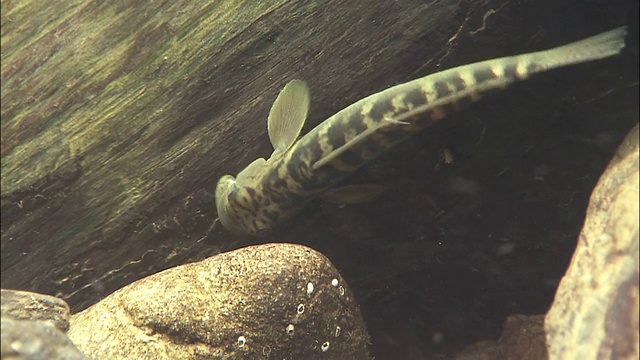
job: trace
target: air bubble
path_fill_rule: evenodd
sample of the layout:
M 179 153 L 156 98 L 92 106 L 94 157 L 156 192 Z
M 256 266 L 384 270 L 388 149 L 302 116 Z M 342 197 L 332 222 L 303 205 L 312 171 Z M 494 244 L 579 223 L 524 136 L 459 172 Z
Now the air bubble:
M 266 346 L 263 346 L 262 352 L 264 356 L 268 356 L 271 352 L 271 347 L 268 345 L 264 345 Z
M 243 348 L 245 345 L 247 340 L 246 339 L 244 336 L 239 336 L 237 340 L 237 344 L 238 348 Z
M 345 288 L 342 286 L 340 286 L 339 289 L 340 296 L 344 296 L 345 294 Z
M 328 351 L 330 346 L 330 342 L 329 341 L 325 341 L 321 346 L 321 347 L 322 352 L 324 352 Z
M 341 332 L 341 328 L 340 326 L 336 326 L 335 335 L 335 337 L 339 337 L 339 336 Z
M 295 334 L 294 333 L 295 328 L 293 324 L 289 324 L 286 328 L 286 330 L 287 334 L 291 336 Z
M 331 285 L 335 287 L 337 287 L 339 283 L 338 279 L 335 278 L 331 280 Z
M 305 305 L 301 303 L 301 304 L 298 305 L 296 311 L 297 309 L 297 313 L 300 314 L 304 313 L 305 309 Z

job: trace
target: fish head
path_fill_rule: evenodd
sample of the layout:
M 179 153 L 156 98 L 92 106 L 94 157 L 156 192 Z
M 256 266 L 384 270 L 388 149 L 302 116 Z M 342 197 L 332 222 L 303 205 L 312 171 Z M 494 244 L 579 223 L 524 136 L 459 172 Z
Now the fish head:
M 246 186 L 242 186 L 241 181 L 230 175 L 225 175 L 219 179 L 216 188 L 215 197 L 218 216 L 219 220 L 225 228 L 232 233 L 239 235 L 263 236 L 269 233 L 272 226 L 275 224 L 257 208 L 260 204 L 254 201 L 255 190 Z
M 215 197 L 217 211 L 219 220 L 226 229 L 234 233 L 246 233 L 242 220 L 233 200 L 238 192 L 238 187 L 236 183 L 236 179 L 231 175 L 225 175 L 220 178 L 216 186 Z

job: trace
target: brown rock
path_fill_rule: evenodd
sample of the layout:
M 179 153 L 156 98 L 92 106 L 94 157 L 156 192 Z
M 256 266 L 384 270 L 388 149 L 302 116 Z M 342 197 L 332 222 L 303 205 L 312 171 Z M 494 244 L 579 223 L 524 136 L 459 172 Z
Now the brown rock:
M 368 359 L 367 332 L 351 290 L 327 258 L 314 250 L 300 245 L 286 244 L 268 244 L 248 247 L 215 256 L 200 262 L 179 266 L 145 278 L 117 291 L 90 308 L 73 316 L 69 336 L 86 353 L 98 358 L 175 359 L 197 358 L 296 359 L 307 359 L 321 356 L 326 359 Z
M 87 359 L 69 339 L 68 337 L 59 330 L 49 321 L 33 320 L 18 320 L 7 318 L 2 318 L 1 323 L 2 330 L 1 343 L 1 359 L 6 360 L 82 360 Z
M 510 315 L 505 322 L 503 333 L 498 341 L 482 341 L 464 349 L 461 353 L 454 357 L 458 360 L 542 360 L 547 359 L 547 355 L 543 325 L 544 316 L 540 315 L 531 316 L 517 315 Z
M 2 289 L 0 294 L 1 308 L 1 314 L 3 318 L 9 318 L 17 320 L 50 320 L 61 332 L 66 332 L 69 327 L 70 310 L 67 304 L 64 300 L 51 296 L 37 293 L 22 291 Z
M 557 291 L 553 305 L 546 316 L 545 325 L 550 359 L 637 359 L 639 355 L 638 285 L 639 273 L 639 154 L 638 125 L 636 125 L 623 142 L 599 182 L 591 197 L 586 220 L 569 268 Z

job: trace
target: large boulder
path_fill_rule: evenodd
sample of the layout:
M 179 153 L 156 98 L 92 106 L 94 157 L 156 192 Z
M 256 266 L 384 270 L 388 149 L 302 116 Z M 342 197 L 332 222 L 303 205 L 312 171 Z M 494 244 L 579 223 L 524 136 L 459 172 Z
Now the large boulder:
M 368 359 L 368 334 L 351 289 L 326 257 L 308 247 L 290 244 L 267 244 L 248 247 L 215 256 L 199 262 L 182 265 L 142 279 L 117 291 L 86 310 L 73 316 L 69 336 L 85 353 L 95 358 L 172 359 L 216 358 L 221 359 L 262 359 L 266 357 L 277 359 L 309 359 L 321 356 L 326 359 Z
M 637 359 L 639 355 L 639 305 L 638 301 L 639 261 L 639 134 L 637 124 L 623 142 L 601 178 L 592 195 L 587 212 L 587 217 L 568 271 L 561 281 L 552 306 L 546 316 L 545 327 L 550 359 Z

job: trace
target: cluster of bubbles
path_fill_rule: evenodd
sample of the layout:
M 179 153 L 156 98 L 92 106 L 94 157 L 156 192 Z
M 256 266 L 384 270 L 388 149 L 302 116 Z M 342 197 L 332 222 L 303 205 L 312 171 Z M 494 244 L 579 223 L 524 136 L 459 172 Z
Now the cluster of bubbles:
M 344 296 L 346 292 L 345 288 L 341 285 L 339 283 L 338 279 L 333 278 L 330 283 L 332 287 L 337 288 L 340 296 Z M 240 335 L 237 340 L 237 346 L 240 350 L 245 347 L 247 343 L 247 339 L 244 335 Z M 295 332 L 295 326 L 292 322 L 286 326 L 285 330 L 286 334 L 290 336 L 294 336 Z M 312 282 L 308 282 L 306 289 L 306 293 L 308 297 L 312 296 L 314 289 L 314 285 Z M 321 344 L 320 348 L 322 352 L 327 352 L 329 349 L 331 344 L 328 339 Z M 296 308 L 296 314 L 301 315 L 305 312 L 305 303 L 299 303 Z M 335 327 L 334 335 L 336 338 L 340 336 L 341 332 L 341 328 L 339 325 Z M 271 352 L 271 348 L 268 346 L 263 347 L 263 354 L 267 355 Z

